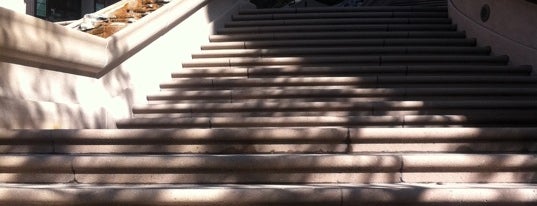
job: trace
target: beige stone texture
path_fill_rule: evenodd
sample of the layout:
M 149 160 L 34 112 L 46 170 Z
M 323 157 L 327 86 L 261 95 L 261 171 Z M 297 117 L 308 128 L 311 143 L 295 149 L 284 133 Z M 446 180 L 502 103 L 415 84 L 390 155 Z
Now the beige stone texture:
M 112 37 L 104 39 L 35 18 L 0 8 L 0 100 L 0 128 L 17 129 L 53 129 L 116 128 L 115 120 L 131 117 L 131 105 L 145 103 L 147 94 L 158 90 L 158 83 L 170 78 L 170 73 L 181 68 L 179 62 L 183 59 L 189 59 L 192 51 L 198 51 L 201 44 L 208 41 L 207 36 L 211 35 L 218 28 L 240 7 L 245 6 L 244 1 L 231 0 L 221 1 L 207 0 L 205 1 L 176 1 L 122 30 Z

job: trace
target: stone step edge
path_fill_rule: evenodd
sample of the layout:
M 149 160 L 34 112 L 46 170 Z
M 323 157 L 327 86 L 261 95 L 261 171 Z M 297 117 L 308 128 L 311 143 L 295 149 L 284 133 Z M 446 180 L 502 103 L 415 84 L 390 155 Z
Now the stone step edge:
M 136 113 L 154 112 L 158 111 L 172 113 L 197 113 L 204 112 L 219 113 L 242 112 L 265 112 L 270 111 L 293 112 L 299 112 L 342 111 L 365 111 L 386 111 L 429 110 L 450 110 L 455 109 L 463 111 L 505 109 L 528 110 L 537 109 L 537 100 L 518 100 L 514 101 L 504 100 L 492 100 L 484 102 L 480 100 L 468 100 L 466 101 L 456 100 L 450 101 L 380 101 L 358 102 L 300 102 L 283 104 L 275 102 L 259 103 L 194 103 L 162 104 L 134 105 L 132 110 Z
M 125 119 L 116 121 L 117 128 L 208 128 L 231 128 L 250 127 L 271 128 L 286 127 L 290 128 L 295 127 L 353 127 L 357 126 L 370 127 L 422 127 L 426 126 L 465 127 L 486 126 L 493 127 L 504 126 L 533 127 L 537 125 L 537 114 L 534 112 L 517 112 L 515 116 L 510 112 L 499 114 L 490 113 L 471 115 L 466 114 L 448 115 L 389 115 L 367 116 L 315 116 L 259 117 L 208 117 L 176 118 L 172 117 L 150 118 L 137 118 Z
M 460 85 L 469 84 L 498 84 L 498 86 L 512 84 L 533 84 L 537 83 L 537 77 L 531 76 L 491 76 L 485 75 L 474 77 L 463 75 L 453 75 L 449 76 L 431 75 L 416 76 L 398 75 L 383 76 L 379 75 L 371 75 L 367 76 L 339 77 L 287 77 L 257 78 L 213 79 L 206 78 L 202 79 L 174 79 L 166 81 L 160 84 L 160 89 L 171 88 L 188 88 L 192 87 L 199 88 L 215 88 L 238 87 L 271 87 L 294 86 L 338 86 L 383 85 L 413 84 L 417 85 L 422 84 L 426 85 L 433 84 L 437 85 L 448 84 Z
M 262 9 L 240 9 L 238 13 L 241 14 L 257 14 L 270 13 L 268 14 L 275 13 L 307 13 L 330 12 L 351 12 L 374 11 L 447 11 L 447 7 L 435 7 L 413 6 L 368 6 L 366 7 L 318 7 L 280 8 L 274 9 L 270 8 Z
M 123 154 L 103 155 L 71 154 L 67 155 L 57 154 L 2 155 L 2 162 L 0 162 L 0 170 L 5 174 L 71 174 L 75 175 L 92 174 L 190 174 L 219 174 L 236 173 L 237 176 L 252 174 L 317 173 L 400 173 L 404 177 L 406 173 L 457 173 L 497 173 L 515 172 L 519 173 L 534 172 L 537 168 L 537 159 L 535 154 L 504 154 L 500 153 L 488 154 L 405 153 L 396 154 L 386 153 L 365 154 L 198 154 L 194 155 L 190 154 L 159 155 Z
M 402 11 L 376 11 L 374 12 L 354 12 L 338 13 L 330 12 L 308 13 L 286 13 L 264 14 L 234 14 L 231 19 L 234 21 L 266 20 L 296 19 L 326 18 L 345 18 L 364 17 L 368 18 L 375 17 L 401 18 L 410 17 L 434 17 L 448 18 L 448 11 L 420 11 L 416 12 Z
M 377 75 L 393 73 L 400 74 L 407 76 L 415 74 L 433 74 L 438 73 L 447 74 L 452 73 L 457 75 L 464 74 L 472 74 L 481 76 L 483 72 L 488 72 L 489 76 L 493 72 L 499 72 L 503 75 L 509 75 L 509 73 L 520 75 L 524 74 L 529 75 L 533 69 L 530 65 L 516 66 L 464 66 L 451 66 L 447 67 L 427 66 L 363 66 L 337 67 L 307 67 L 288 65 L 283 65 L 276 67 L 232 67 L 210 68 L 184 68 L 171 74 L 172 78 L 208 77 L 261 77 L 274 76 L 307 75 L 327 75 L 334 74 L 338 75 L 363 74 L 372 74 Z
M 42 144 L 110 143 L 133 142 L 140 144 L 146 144 L 150 142 L 199 142 L 239 142 L 244 141 L 261 142 L 286 141 L 313 142 L 318 141 L 359 143 L 364 142 L 389 142 L 393 141 L 424 142 L 436 141 L 441 142 L 450 142 L 479 140 L 504 141 L 533 141 L 537 132 L 537 127 L 518 128 L 514 127 L 498 127 L 482 128 L 478 127 L 458 128 L 447 128 L 443 127 L 435 128 L 356 128 L 350 127 L 346 128 L 279 128 L 275 129 L 259 128 L 234 128 L 200 129 L 110 129 L 59 130 L 0 130 L 0 141 L 1 145 L 20 144 Z
M 362 184 L 358 185 L 350 184 L 300 185 L 217 185 L 187 185 L 165 184 L 125 185 L 96 185 L 74 184 L 42 185 L 20 184 L 0 184 L 0 201 L 1 205 L 26 206 L 30 204 L 43 205 L 49 204 L 60 205 L 70 205 L 76 202 L 82 202 L 86 205 L 147 205 L 183 205 L 213 206 L 228 205 L 232 206 L 277 205 L 305 205 L 320 204 L 330 206 L 344 206 L 360 204 L 386 204 L 390 203 L 396 205 L 408 204 L 415 205 L 431 205 L 444 206 L 458 204 L 481 205 L 485 206 L 502 204 L 514 206 L 530 206 L 537 202 L 537 185 L 533 184 L 446 184 L 442 185 L 428 184 Z
M 537 132 L 537 127 L 529 128 L 500 128 L 447 128 L 443 127 L 437 128 L 351 128 L 279 128 L 275 129 L 257 128 L 235 128 L 201 129 L 109 129 L 61 130 L 0 130 L 0 141 L 1 145 L 20 144 L 73 144 L 100 143 L 111 144 L 129 142 L 139 144 L 170 142 L 182 143 L 227 142 L 297 142 L 323 142 L 336 143 L 346 142 L 350 144 L 373 142 L 445 142 L 488 141 L 533 141 Z
M 248 89 L 248 88 L 220 90 L 185 91 L 183 90 L 164 90 L 147 95 L 146 99 L 150 101 L 157 100 L 225 100 L 231 102 L 246 99 L 263 99 L 318 98 L 351 98 L 396 97 L 400 98 L 417 97 L 461 96 L 492 96 L 497 97 L 502 96 L 506 97 L 513 96 L 529 96 L 537 94 L 537 88 L 513 87 L 495 87 L 491 88 L 473 87 L 439 87 L 437 88 L 331 88 L 325 89 L 319 88 L 309 89 L 311 88 L 299 89 L 289 88 L 279 89 L 263 90 L 264 93 L 259 93 L 259 88 Z
M 265 26 L 243 27 L 228 27 L 217 30 L 217 34 L 237 34 L 254 33 L 277 32 L 306 32 L 329 31 L 399 31 L 457 31 L 457 26 L 453 24 L 338 24 L 336 25 L 304 25 L 298 26 L 294 25 L 284 26 Z
M 239 66 L 282 65 L 313 65 L 318 64 L 322 65 L 327 64 L 352 64 L 379 65 L 379 66 L 383 65 L 412 63 L 419 64 L 449 64 L 453 65 L 464 64 L 504 65 L 508 63 L 509 57 L 505 55 L 497 56 L 469 56 L 465 55 L 451 56 L 444 55 L 436 56 L 420 55 L 404 56 L 388 55 L 384 56 L 380 55 L 366 56 L 360 56 L 343 55 L 339 56 L 328 56 L 308 57 L 304 58 L 298 57 L 272 57 L 252 58 L 248 57 L 240 58 L 208 58 L 188 60 L 182 62 L 182 67 L 235 67 Z
M 451 39 L 464 38 L 467 34 L 463 31 L 450 31 L 446 32 L 438 31 L 392 31 L 390 32 L 386 31 L 382 32 L 350 31 L 333 31 L 329 32 L 322 32 L 310 33 L 298 32 L 276 33 L 271 33 L 269 32 L 261 34 L 245 34 L 223 35 L 209 35 L 209 42 L 221 42 L 247 40 L 270 40 L 299 39 L 316 39 L 339 38 L 353 39 L 360 38 L 368 38 L 368 39 L 381 37 L 392 38 L 434 38 L 432 37 L 441 38 L 439 37 Z
M 303 19 L 281 20 L 263 20 L 241 21 L 235 21 L 229 22 L 224 25 L 225 28 L 247 27 L 268 26 L 290 26 L 294 25 L 298 26 L 307 25 L 321 25 L 350 24 L 451 24 L 452 22 L 450 18 L 422 18 L 418 17 L 416 18 L 348 18 L 344 19 L 338 18 L 310 19 Z
M 417 46 L 397 46 L 393 47 L 389 46 L 381 47 L 364 47 L 354 46 L 346 47 L 340 46 L 338 47 L 313 47 L 305 49 L 301 48 L 282 47 L 270 49 L 229 49 L 203 50 L 199 52 L 196 52 L 191 55 L 192 58 L 211 58 L 234 57 L 283 57 L 298 56 L 303 57 L 329 54 L 336 55 L 356 54 L 357 55 L 375 55 L 382 54 L 386 55 L 390 54 L 409 55 L 423 54 L 432 55 L 490 55 L 491 47 L 451 47 L 433 46 L 427 47 Z
M 377 39 L 379 38 L 371 39 L 347 39 L 339 38 L 337 39 L 321 39 L 314 40 L 310 39 L 292 40 L 247 41 L 218 42 L 208 43 L 201 46 L 201 50 L 245 49 L 277 49 L 301 46 L 311 48 L 327 47 L 342 46 L 347 47 L 351 46 L 362 47 L 381 47 L 404 46 L 430 46 L 453 47 L 474 47 L 477 40 L 472 38 L 468 39 L 450 39 L 428 38 L 395 38 Z

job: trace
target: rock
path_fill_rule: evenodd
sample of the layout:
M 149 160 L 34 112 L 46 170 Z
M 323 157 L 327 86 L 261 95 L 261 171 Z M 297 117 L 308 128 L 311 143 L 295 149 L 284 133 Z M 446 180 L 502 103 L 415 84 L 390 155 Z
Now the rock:
M 80 25 L 80 30 L 85 31 L 92 29 L 93 29 L 101 23 L 101 22 L 106 21 L 109 19 L 108 16 L 102 14 L 98 14 L 92 13 L 94 14 L 87 14 L 83 16 L 82 22 Z

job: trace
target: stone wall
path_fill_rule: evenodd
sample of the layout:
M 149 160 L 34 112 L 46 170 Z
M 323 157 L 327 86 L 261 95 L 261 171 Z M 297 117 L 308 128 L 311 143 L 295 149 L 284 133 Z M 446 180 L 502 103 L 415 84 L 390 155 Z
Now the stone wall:
M 189 59 L 192 52 L 200 49 L 200 45 L 208 41 L 208 36 L 218 28 L 240 7 L 244 5 L 251 6 L 239 0 L 213 0 L 203 6 L 194 8 L 184 19 L 177 19 L 178 24 L 166 32 L 160 33 L 153 39 L 147 39 L 150 43 L 124 51 L 132 53 L 127 59 L 111 70 L 98 78 L 89 77 L 44 69 L 36 65 L 32 66 L 15 63 L 9 63 L 5 60 L 0 62 L 0 128 L 15 129 L 70 129 L 93 128 L 115 128 L 115 119 L 130 118 L 132 105 L 146 103 L 145 97 L 148 93 L 157 92 L 159 83 L 170 78 L 170 72 L 180 69 L 182 59 Z M 0 34 L 0 51 L 7 39 Z M 151 28 L 153 25 L 139 25 L 141 30 Z M 122 41 L 123 45 L 134 46 L 129 44 L 130 39 Z M 141 37 L 141 35 L 135 35 L 130 38 Z
M 468 36 L 477 38 L 479 45 L 490 45 L 494 54 L 502 55 L 503 54 L 509 55 L 511 64 L 516 65 L 531 65 L 537 69 L 537 38 L 535 38 L 537 33 L 537 5 L 524 0 L 449 0 L 449 10 L 450 16 L 458 26 L 459 30 L 466 31 Z M 481 18 L 481 10 L 484 5 L 488 5 L 490 13 L 488 20 L 484 21 Z

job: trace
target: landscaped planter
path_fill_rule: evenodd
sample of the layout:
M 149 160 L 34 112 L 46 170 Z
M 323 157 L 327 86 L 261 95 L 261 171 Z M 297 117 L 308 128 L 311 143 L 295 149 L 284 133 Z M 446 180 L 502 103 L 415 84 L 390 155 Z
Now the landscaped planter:
M 130 0 L 128 1 L 122 1 L 117 4 L 110 6 L 114 8 L 104 11 L 106 12 L 99 12 L 92 14 L 87 14 L 75 27 L 82 31 L 105 38 L 109 37 L 129 24 L 133 23 L 155 11 L 171 1 L 169 0 Z

